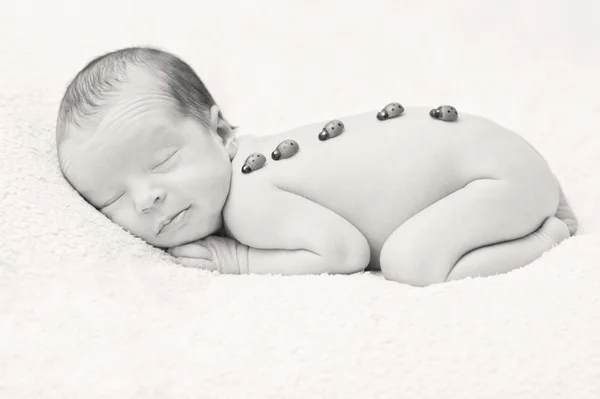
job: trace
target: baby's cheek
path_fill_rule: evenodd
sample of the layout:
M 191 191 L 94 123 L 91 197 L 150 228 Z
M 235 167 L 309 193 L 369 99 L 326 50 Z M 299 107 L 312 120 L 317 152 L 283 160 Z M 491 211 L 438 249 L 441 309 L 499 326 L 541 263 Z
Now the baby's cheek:
M 132 210 L 127 210 L 123 204 L 114 204 L 101 211 L 106 217 L 126 231 L 143 239 L 145 239 L 148 234 L 149 228 L 142 224 L 139 216 Z
M 179 179 L 177 184 L 172 185 L 170 196 L 173 204 L 178 204 L 182 205 L 194 204 L 198 205 L 198 211 L 206 215 L 215 213 L 220 211 L 223 206 L 228 196 L 231 182 L 231 169 L 212 167 L 214 168 L 207 167 L 200 171 L 188 173 L 185 179 Z

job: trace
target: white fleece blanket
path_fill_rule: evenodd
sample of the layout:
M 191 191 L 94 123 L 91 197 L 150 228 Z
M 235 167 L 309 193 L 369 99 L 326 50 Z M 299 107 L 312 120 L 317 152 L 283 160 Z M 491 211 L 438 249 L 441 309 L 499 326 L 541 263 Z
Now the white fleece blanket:
M 292 5 L 279 1 L 225 2 L 108 0 L 102 2 L 13 0 L 0 6 L 0 398 L 600 398 L 600 91 L 599 3 L 592 1 L 502 1 L 493 7 L 479 0 L 379 1 L 360 2 L 323 0 Z M 529 266 L 501 276 L 466 280 L 420 289 L 389 282 L 376 272 L 344 276 L 223 276 L 177 266 L 164 254 L 125 232 L 88 206 L 60 176 L 54 146 L 54 120 L 65 85 L 84 64 L 100 53 L 129 45 L 156 45 L 180 55 L 196 69 L 231 122 L 252 134 L 269 134 L 311 122 L 376 109 L 394 100 L 409 105 L 453 104 L 460 111 L 481 114 L 521 133 L 545 156 L 560 180 L 580 220 L 580 232 Z

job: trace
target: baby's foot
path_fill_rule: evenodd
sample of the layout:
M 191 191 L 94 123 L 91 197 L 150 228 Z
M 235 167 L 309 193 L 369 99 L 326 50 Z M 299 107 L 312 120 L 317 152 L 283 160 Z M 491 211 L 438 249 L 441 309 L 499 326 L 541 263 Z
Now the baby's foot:
M 542 226 L 535 232 L 534 231 L 533 235 L 537 236 L 540 240 L 552 246 L 556 245 L 566 239 L 570 237 L 570 233 L 569 228 L 563 221 L 553 216 L 546 219 Z
M 574 235 L 578 228 L 578 222 L 576 216 L 573 211 L 564 194 L 562 187 L 560 187 L 559 204 L 555 216 L 565 223 L 569 229 L 570 235 Z

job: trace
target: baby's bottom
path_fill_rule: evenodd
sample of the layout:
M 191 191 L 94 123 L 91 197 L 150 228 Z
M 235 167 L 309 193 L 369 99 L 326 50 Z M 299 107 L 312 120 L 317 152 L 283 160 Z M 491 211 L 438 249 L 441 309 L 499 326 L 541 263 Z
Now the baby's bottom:
M 383 246 L 380 258 L 381 270 L 388 279 L 413 285 L 421 286 L 468 277 L 487 276 L 506 272 L 529 264 L 555 245 L 569 236 L 569 229 L 565 223 L 554 216 L 559 208 L 559 189 L 555 177 L 544 174 L 537 179 L 510 179 L 502 180 L 484 179 L 476 180 L 432 205 L 411 218 L 392 233 Z

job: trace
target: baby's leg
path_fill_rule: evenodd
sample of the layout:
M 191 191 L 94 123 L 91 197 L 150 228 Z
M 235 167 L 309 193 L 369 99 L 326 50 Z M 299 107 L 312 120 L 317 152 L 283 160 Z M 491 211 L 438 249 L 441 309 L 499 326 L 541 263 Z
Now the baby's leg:
M 381 251 L 380 260 L 381 268 L 386 278 L 413 285 L 422 286 L 446 281 L 452 270 L 465 255 L 473 251 L 474 261 L 483 263 L 472 263 L 468 271 L 466 262 L 464 275 L 490 275 L 498 268 L 498 262 L 485 258 L 485 251 L 478 255 L 474 250 L 510 241 L 516 246 L 498 246 L 493 252 L 498 254 L 506 248 L 509 252 L 502 258 L 506 260 L 510 258 L 519 263 L 500 267 L 500 272 L 524 266 L 523 262 L 539 257 L 549 246 L 542 246 L 529 238 L 530 234 L 539 229 L 544 221 L 555 214 L 558 206 L 559 191 L 553 174 L 541 173 L 504 180 L 486 179 L 476 180 L 425 209 L 401 225 L 386 241 Z M 459 276 L 462 268 L 459 263 L 455 276 Z
M 470 252 L 463 256 L 452 269 L 447 277 L 446 281 L 462 279 L 468 277 L 484 277 L 504 273 L 528 265 L 554 246 L 570 236 L 569 228 L 564 222 L 555 217 L 549 217 L 537 231 L 523 238 L 480 248 Z

